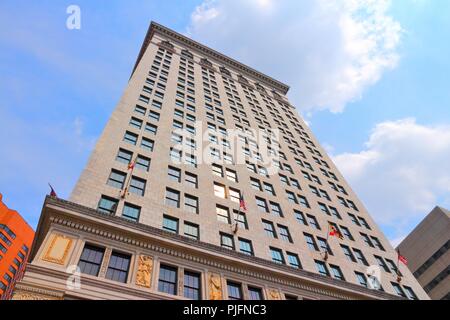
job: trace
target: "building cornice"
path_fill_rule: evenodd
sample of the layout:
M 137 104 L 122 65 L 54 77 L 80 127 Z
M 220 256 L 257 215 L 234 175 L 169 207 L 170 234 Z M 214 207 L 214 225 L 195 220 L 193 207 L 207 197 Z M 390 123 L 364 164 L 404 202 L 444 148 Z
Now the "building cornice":
M 358 285 L 323 276 L 312 272 L 296 269 L 261 258 L 250 256 L 211 244 L 191 239 L 180 235 L 176 235 L 154 227 L 130 221 L 121 217 L 101 213 L 94 209 L 57 198 L 47 197 L 44 204 L 44 208 L 37 234 L 43 238 L 51 224 L 56 224 L 128 244 L 152 251 L 177 257 L 194 262 L 249 276 L 255 277 L 285 285 L 294 287 L 340 299 L 399 299 L 399 297 L 383 292 L 368 289 Z M 103 222 L 113 225 L 115 229 L 98 228 L 98 224 Z M 139 234 L 159 240 L 159 242 L 148 241 L 142 240 Z M 236 262 L 250 266 L 251 270 L 244 267 L 237 267 Z M 277 276 L 271 276 L 267 274 L 266 270 L 277 272 Z M 288 278 L 294 278 L 301 280 L 294 285 Z M 77 219 L 73 213 L 77 213 L 83 220 Z M 220 259 L 210 259 L 213 254 Z M 164 242 L 171 246 L 160 245 Z M 133 231 L 134 236 L 130 234 L 128 230 Z M 43 240 L 36 239 L 37 244 Z M 30 253 L 33 257 L 36 252 Z M 231 265 L 225 261 L 232 262 Z
M 133 75 L 138 65 L 146 51 L 155 33 L 156 32 L 176 42 L 180 43 L 188 48 L 204 54 L 206 58 L 210 58 L 222 64 L 226 67 L 232 68 L 257 80 L 260 82 L 264 83 L 271 88 L 278 90 L 285 96 L 289 90 L 289 86 L 252 68 L 237 61 L 215 50 L 201 44 L 179 33 L 152 21 L 150 25 L 138 55 L 132 74 Z

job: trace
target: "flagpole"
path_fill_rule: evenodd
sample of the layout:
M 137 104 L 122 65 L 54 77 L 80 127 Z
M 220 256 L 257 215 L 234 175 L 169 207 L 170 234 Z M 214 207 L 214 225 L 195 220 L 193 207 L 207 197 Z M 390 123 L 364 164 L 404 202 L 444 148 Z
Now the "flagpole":
M 400 253 L 398 248 L 397 250 L 397 282 L 399 282 L 400 283 L 402 279 L 400 275 L 399 263 L 400 261 Z
M 134 160 L 128 166 L 128 170 L 132 169 L 131 170 L 129 175 L 127 178 L 127 182 L 125 186 L 125 189 L 122 189 L 123 193 L 121 194 L 121 198 L 124 199 L 125 199 L 126 196 L 128 191 L 129 186 L 131 182 L 132 176 L 134 169 L 137 158 L 137 155 Z

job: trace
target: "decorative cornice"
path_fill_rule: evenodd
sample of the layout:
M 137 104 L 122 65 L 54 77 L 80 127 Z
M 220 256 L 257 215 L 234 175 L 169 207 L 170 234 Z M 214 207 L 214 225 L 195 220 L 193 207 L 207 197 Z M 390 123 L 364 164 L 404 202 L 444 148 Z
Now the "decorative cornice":
M 131 75 L 132 76 L 142 58 L 156 31 L 157 32 L 188 47 L 204 54 L 209 57 L 210 57 L 226 66 L 247 74 L 261 82 L 263 82 L 271 88 L 275 88 L 285 95 L 286 95 L 289 90 L 289 86 L 281 82 L 237 61 L 199 43 L 179 33 L 172 30 L 152 21 L 150 25 L 142 45 Z
M 154 227 L 130 221 L 121 217 L 101 213 L 94 209 L 64 200 L 50 197 L 46 197 L 44 208 L 41 220 L 48 218 L 50 222 L 93 234 L 156 252 L 173 256 L 221 269 L 278 283 L 342 299 L 354 299 L 358 294 L 362 298 L 399 299 L 399 297 L 383 292 L 368 289 L 358 285 L 323 276 L 319 274 L 282 265 L 260 258 L 250 256 L 211 244 L 194 240 L 180 235 L 176 235 Z M 132 229 L 154 237 L 160 241 L 169 241 L 173 243 L 219 255 L 223 257 L 253 264 L 253 268 L 269 269 L 283 273 L 287 277 L 299 277 L 307 283 L 296 283 L 266 274 L 250 270 L 246 268 L 240 268 L 188 253 L 184 250 L 178 250 L 140 240 L 136 236 L 131 237 L 98 228 L 91 223 L 81 222 L 59 215 L 49 214 L 46 210 L 55 208 L 60 213 L 70 211 L 74 211 L 83 215 L 114 224 L 118 228 Z M 327 285 L 338 290 L 350 291 L 349 296 L 326 289 Z

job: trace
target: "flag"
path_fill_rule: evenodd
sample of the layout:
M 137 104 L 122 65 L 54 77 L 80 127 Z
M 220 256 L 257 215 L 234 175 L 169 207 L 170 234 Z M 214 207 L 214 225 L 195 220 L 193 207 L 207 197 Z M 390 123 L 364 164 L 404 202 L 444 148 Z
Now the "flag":
M 50 192 L 50 196 L 53 197 L 57 197 L 57 195 L 53 188 L 51 184 L 50 183 L 48 184 L 51 190 Z
M 243 194 L 241 194 L 240 197 L 240 203 L 239 201 L 240 209 L 241 209 L 245 211 L 247 210 L 245 201 L 244 200 Z
M 397 250 L 398 256 L 398 260 L 404 264 L 405 265 L 409 264 L 408 263 L 407 259 L 403 256 L 401 255 L 399 250 Z
M 329 234 L 331 236 L 335 236 L 342 240 L 344 239 L 344 238 L 342 234 L 336 227 L 331 224 L 329 224 L 329 231 L 330 229 Z
M 128 170 L 133 170 L 135 165 L 135 161 L 133 161 L 129 163 L 128 166 Z

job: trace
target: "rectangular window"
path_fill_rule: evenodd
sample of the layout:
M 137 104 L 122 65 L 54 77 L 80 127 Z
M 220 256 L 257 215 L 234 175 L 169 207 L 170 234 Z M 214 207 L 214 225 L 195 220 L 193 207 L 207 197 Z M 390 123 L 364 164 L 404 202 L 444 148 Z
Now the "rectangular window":
M 184 235 L 190 238 L 195 240 L 199 240 L 199 227 L 198 225 L 186 222 L 184 224 Z
M 334 278 L 345 281 L 345 279 L 341 270 L 339 266 L 332 265 L 330 264 L 331 273 Z
M 145 130 L 147 132 L 151 134 L 156 135 L 157 131 L 157 126 L 149 123 L 146 123 Z
M 120 253 L 113 251 L 110 258 L 109 264 L 106 275 L 106 279 L 108 279 L 119 282 L 126 283 L 127 281 L 128 274 L 131 257 L 130 255 Z
M 122 217 L 126 218 L 133 221 L 138 222 L 141 210 L 142 209 L 138 206 L 133 205 L 125 202 L 122 214 Z
M 140 196 L 144 196 L 146 184 L 146 181 L 143 179 L 133 176 L 132 176 L 130 184 L 129 191 L 136 194 Z
M 330 276 L 330 274 L 328 269 L 325 263 L 321 261 L 315 260 L 316 267 L 319 274 L 326 276 Z
M 273 214 L 280 217 L 283 217 L 283 215 L 280 205 L 276 203 L 272 202 L 270 202 L 271 212 Z
M 263 220 L 262 221 L 265 233 L 270 237 L 273 238 L 277 238 L 277 237 L 273 223 L 269 221 Z
M 299 258 L 297 254 L 287 252 L 288 262 L 290 266 L 296 268 L 296 269 L 300 269 L 302 268 L 301 265 Z
M 307 215 L 308 221 L 310 225 L 314 228 L 318 230 L 322 230 L 321 229 L 315 217 L 311 215 Z
M 225 199 L 226 197 L 226 193 L 225 186 L 221 184 L 217 183 L 214 183 L 214 195 L 220 198 Z
M 172 207 L 179 208 L 180 206 L 180 192 L 172 189 L 167 188 L 166 191 L 165 200 L 165 204 Z
M 235 249 L 234 242 L 234 241 L 233 237 L 227 234 L 223 233 L 221 233 L 220 236 L 221 242 L 221 246 L 228 249 L 233 250 Z
M 292 239 L 288 228 L 286 226 L 278 225 L 279 233 L 281 239 L 287 242 L 292 243 Z
M 223 170 L 221 166 L 214 164 L 212 164 L 212 171 L 213 175 L 220 176 L 218 177 L 223 177 Z
M 356 260 L 349 247 L 345 246 L 346 245 L 341 245 L 341 249 L 342 248 L 344 253 L 348 260 L 352 262 L 356 262 Z
M 124 173 L 113 169 L 109 177 L 107 184 L 111 186 L 119 189 L 123 189 L 126 177 L 126 174 Z
M 238 211 L 234 210 L 233 212 L 234 218 L 234 222 L 237 223 L 238 227 L 242 229 L 248 229 L 248 226 L 246 217 L 245 213 Z
M 306 226 L 307 226 L 307 221 L 306 223 L 305 217 L 303 213 L 297 210 L 294 210 L 295 216 L 295 217 L 297 220 L 298 221 L 302 224 Z
M 315 241 L 313 236 L 309 234 L 305 233 L 304 234 L 304 235 L 308 248 L 313 251 L 319 251 L 318 247 Z
M 256 197 L 256 203 L 259 210 L 263 212 L 268 212 L 268 210 L 269 212 L 268 207 L 266 202 L 267 201 L 261 198 Z
M 177 293 L 177 268 L 161 264 L 159 274 L 158 291 L 169 294 L 174 295 L 178 294 Z
M 282 251 L 281 250 L 276 248 L 271 247 L 269 248 L 270 250 L 271 256 L 273 261 L 280 264 L 285 264 L 285 263 Z
M 164 215 L 163 218 L 163 224 L 162 226 L 163 230 L 173 233 L 178 234 L 178 226 L 179 220 L 176 218 L 171 217 L 166 215 Z
M 80 269 L 80 272 L 86 274 L 94 276 L 98 276 L 99 272 L 102 262 L 104 254 L 104 250 L 105 249 L 86 244 L 83 249 L 78 265 Z
M 142 120 L 132 117 L 129 123 L 129 125 L 138 129 L 141 129 L 142 127 Z
M 216 208 L 216 213 L 218 221 L 225 223 L 230 224 L 230 220 L 229 209 L 225 207 L 217 205 Z
M 150 167 L 150 161 L 152 161 L 148 158 L 140 155 L 136 158 L 135 167 L 137 168 L 148 172 Z
M 240 252 L 241 252 L 247 255 L 253 256 L 253 251 L 252 244 L 250 240 L 246 240 L 246 239 L 239 238 L 239 244 Z
M 398 296 L 405 297 L 406 299 L 406 295 L 405 293 L 400 285 L 394 282 L 391 282 L 392 286 L 393 287 L 395 291 Z
M 228 298 L 230 300 L 242 300 L 242 289 L 240 284 L 228 281 L 227 280 L 227 284 Z
M 111 214 L 115 214 L 117 207 L 118 203 L 118 199 L 116 199 L 102 195 L 98 205 L 98 210 L 104 213 Z
M 154 146 L 154 141 L 151 140 L 144 137 L 143 137 L 141 142 L 141 146 L 142 148 L 151 152 L 153 152 Z
M 198 273 L 188 271 L 184 271 L 184 297 L 194 300 L 200 300 L 201 298 L 201 275 Z
M 248 288 L 249 300 L 263 300 L 262 290 L 259 288 L 251 287 L 249 286 Z
M 238 174 L 234 171 L 230 169 L 226 169 L 226 178 L 231 181 L 236 182 L 238 182 L 237 175 Z
M 361 286 L 362 284 L 362 286 L 366 287 L 368 286 L 367 282 L 367 278 L 366 277 L 363 273 L 357 272 L 355 270 L 355 274 L 358 281 Z
M 169 166 L 168 169 L 168 178 L 171 180 L 179 183 L 181 180 L 181 170 L 174 167 Z
M 193 188 L 198 188 L 198 180 L 197 175 L 186 172 L 185 175 L 185 181 L 187 185 Z
M 198 214 L 198 198 L 187 194 L 185 194 L 185 210 L 192 213 Z
M 127 150 L 120 148 L 116 157 L 116 161 L 118 161 L 127 165 L 132 161 L 132 159 L 133 153 Z

